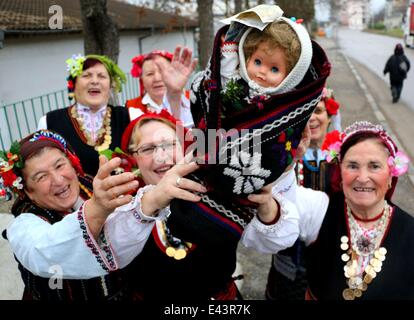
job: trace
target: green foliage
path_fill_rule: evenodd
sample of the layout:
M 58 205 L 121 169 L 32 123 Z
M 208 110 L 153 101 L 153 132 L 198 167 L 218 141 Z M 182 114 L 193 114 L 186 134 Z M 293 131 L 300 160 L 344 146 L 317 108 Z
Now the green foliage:
M 381 30 L 385 30 L 386 28 L 386 26 L 382 23 L 376 23 L 372 25 L 371 26 L 372 29 Z
M 99 152 L 100 155 L 104 155 L 108 160 L 111 160 L 112 159 L 113 151 L 109 149 L 104 150 L 100 151 Z
M 233 108 L 237 110 L 241 110 L 243 107 L 241 99 L 242 99 L 243 91 L 242 87 L 235 79 L 231 79 L 226 85 L 226 87 L 222 90 L 221 94 L 224 105 L 231 105 Z
M 100 155 L 104 155 L 108 160 L 111 160 L 113 156 L 114 153 L 119 154 L 124 154 L 125 156 L 125 152 L 123 152 L 123 150 L 118 147 L 116 147 L 114 151 L 113 151 L 109 149 L 104 150 L 100 151 L 99 152 Z
M 14 141 L 11 145 L 10 149 L 7 153 L 7 151 L 1 151 L 0 149 L 0 158 L 14 166 L 21 169 L 25 166 L 21 158 L 20 153 L 20 149 L 21 147 L 19 142 L 18 141 Z M 9 159 L 7 155 L 11 154 L 12 157 Z

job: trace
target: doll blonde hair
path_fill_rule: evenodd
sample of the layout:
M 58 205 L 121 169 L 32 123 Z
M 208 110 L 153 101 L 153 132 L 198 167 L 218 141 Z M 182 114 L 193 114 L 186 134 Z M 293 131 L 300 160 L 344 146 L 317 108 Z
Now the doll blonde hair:
M 261 43 L 267 43 L 269 52 L 278 47 L 283 50 L 285 54 L 287 72 L 290 72 L 298 61 L 301 53 L 301 46 L 300 41 L 295 31 L 284 21 L 278 21 L 270 24 L 262 31 L 255 29 L 250 32 L 247 36 L 243 48 L 246 59 L 246 63 L 251 56 Z

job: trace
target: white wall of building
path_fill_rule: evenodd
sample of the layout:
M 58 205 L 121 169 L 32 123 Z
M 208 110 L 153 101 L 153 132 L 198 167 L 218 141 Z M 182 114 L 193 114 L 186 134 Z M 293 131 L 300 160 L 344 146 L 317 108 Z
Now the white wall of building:
M 82 35 L 56 35 L 15 38 L 6 38 L 4 46 L 0 51 L 0 107 L 5 105 L 40 96 L 65 89 L 67 73 L 65 61 L 74 54 L 84 53 Z M 142 53 L 140 50 L 139 39 L 145 34 L 131 31 L 121 33 L 120 42 L 120 52 L 118 64 L 125 73 L 129 73 L 131 66 L 131 60 L 135 55 L 148 52 L 154 49 L 161 49 L 173 51 L 177 44 L 186 46 L 194 50 L 195 46 L 193 31 L 160 33 L 150 34 L 141 40 Z M 40 99 L 36 99 L 33 104 L 26 101 L 24 109 L 21 104 L 17 105 L 15 112 L 13 105 L 0 110 L 0 150 L 2 145 L 9 146 L 10 142 L 35 130 L 38 119 L 48 110 L 46 106 L 42 111 Z M 50 99 L 51 108 L 55 110 L 57 103 L 54 101 L 64 101 L 69 104 L 68 100 L 60 95 L 56 96 L 52 95 Z M 48 103 L 47 99 L 43 99 L 44 103 Z
M 370 18 L 369 13 L 369 0 L 354 0 L 346 2 L 347 8 L 348 20 L 348 24 L 351 29 L 356 29 L 361 30 L 367 27 Z
M 12 39 L 6 38 L 3 49 L 0 49 L 0 105 L 3 105 L 65 89 L 67 73 L 65 60 L 73 54 L 83 53 L 83 39 L 80 35 L 41 36 Z M 156 33 L 142 40 L 142 48 L 144 53 L 154 49 L 163 49 L 173 51 L 177 44 L 187 46 L 194 50 L 194 38 L 193 31 L 185 32 Z M 131 58 L 139 53 L 139 37 L 144 34 L 136 32 L 122 32 L 120 40 L 120 46 L 119 65 L 124 72 L 128 72 L 131 68 Z

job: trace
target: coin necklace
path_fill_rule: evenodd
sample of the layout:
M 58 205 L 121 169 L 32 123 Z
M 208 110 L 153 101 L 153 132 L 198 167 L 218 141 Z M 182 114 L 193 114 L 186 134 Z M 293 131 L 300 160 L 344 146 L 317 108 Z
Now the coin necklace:
M 392 213 L 392 209 L 385 200 L 384 203 L 384 210 L 378 219 L 378 221 L 371 229 L 366 229 L 360 226 L 350 210 L 349 206 L 345 205 L 346 207 L 348 223 L 349 227 L 350 239 L 346 236 L 342 236 L 340 247 L 345 253 L 341 254 L 341 259 L 345 262 L 344 271 L 348 288 L 344 289 L 342 294 L 345 300 L 353 300 L 362 296 L 363 292 L 367 290 L 368 286 L 381 270 L 387 251 L 384 247 L 380 247 L 381 242 Z
M 157 229 L 160 231 L 161 235 L 160 237 L 165 247 L 165 252 L 168 256 L 177 260 L 184 259 L 187 255 L 190 249 L 194 248 L 193 244 L 189 242 L 186 242 L 174 237 L 171 233 L 169 229 L 165 220 L 161 221 L 157 221 Z

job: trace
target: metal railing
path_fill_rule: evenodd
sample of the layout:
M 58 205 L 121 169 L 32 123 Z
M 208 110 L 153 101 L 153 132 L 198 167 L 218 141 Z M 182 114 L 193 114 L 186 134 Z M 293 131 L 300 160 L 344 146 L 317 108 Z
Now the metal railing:
M 31 133 L 37 130 L 38 123 L 40 118 L 50 111 L 66 107 L 71 104 L 67 94 L 67 89 L 58 91 L 6 105 L 0 106 L 0 150 L 7 150 L 13 141 L 21 139 Z M 125 105 L 126 100 L 139 96 L 139 86 L 138 79 L 133 77 L 127 73 L 127 81 L 122 88 L 122 92 L 116 95 L 114 104 L 119 105 Z

